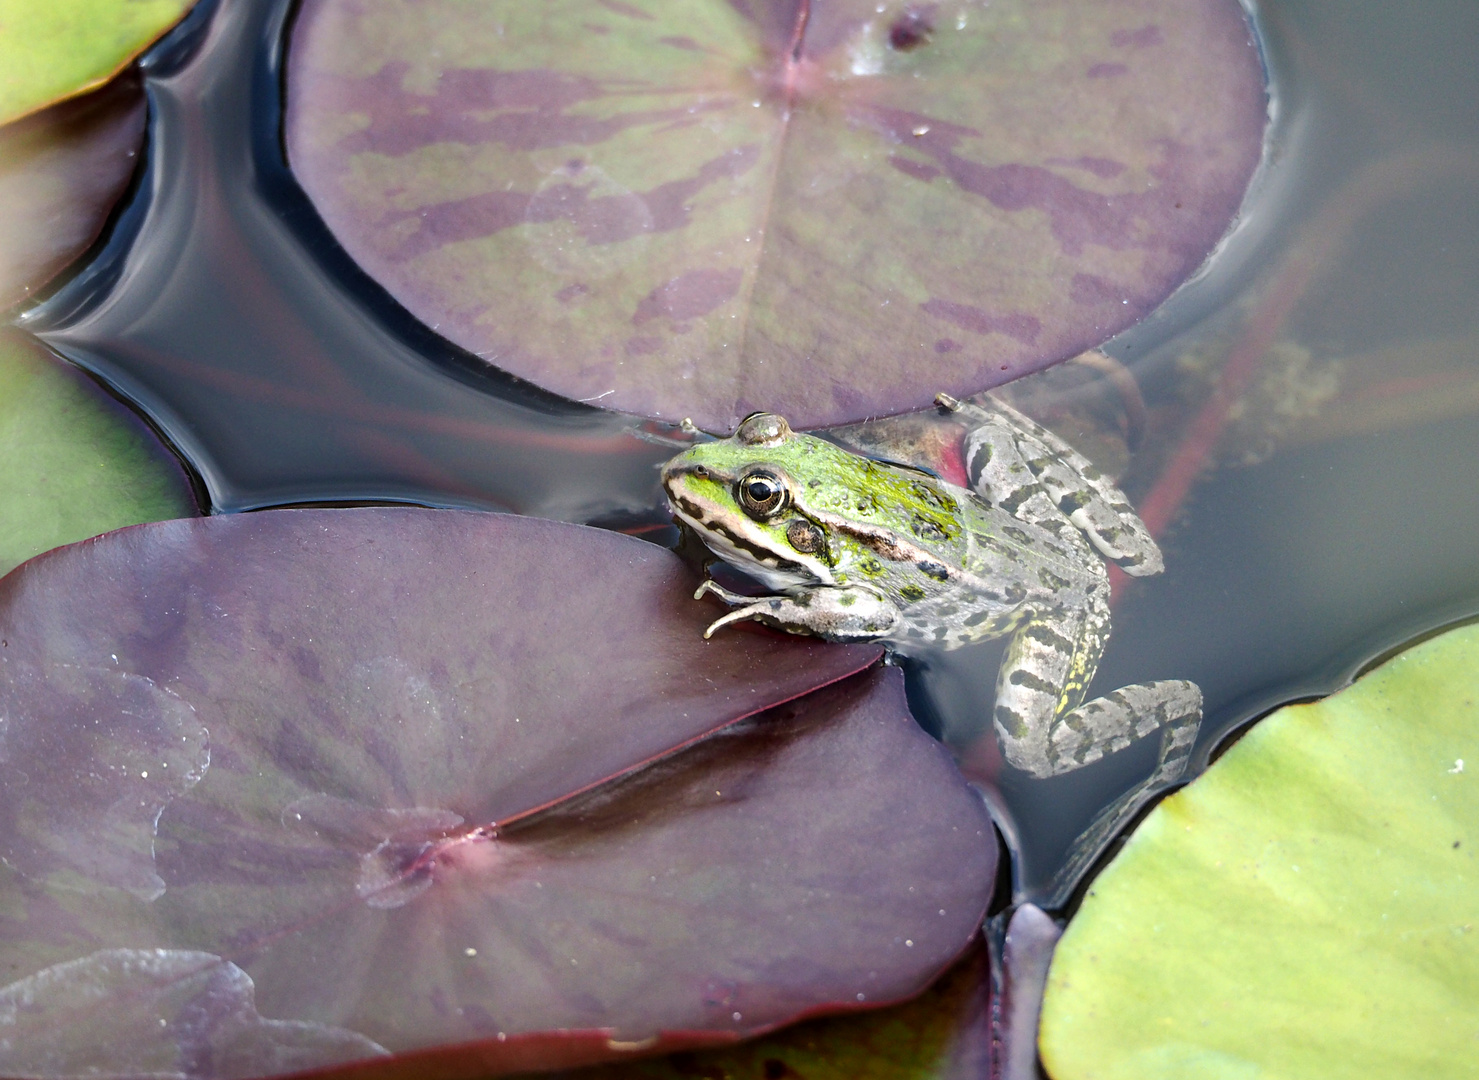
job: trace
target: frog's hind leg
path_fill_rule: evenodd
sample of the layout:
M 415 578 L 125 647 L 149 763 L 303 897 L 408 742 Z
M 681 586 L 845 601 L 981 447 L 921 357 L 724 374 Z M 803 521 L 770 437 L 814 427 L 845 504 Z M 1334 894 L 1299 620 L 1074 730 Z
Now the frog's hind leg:
M 1021 520 L 1055 530 L 1067 524 L 1019 448 L 1019 434 L 1004 415 L 992 409 L 941 394 L 935 399 L 939 405 L 959 414 L 971 427 L 962 446 L 966 473 L 974 490 L 990 504 Z
M 1102 555 L 1136 577 L 1158 573 L 1164 566 L 1159 548 L 1120 490 L 1094 464 L 1057 435 L 999 399 L 988 397 L 979 405 L 941 395 L 936 400 L 974 425 L 962 444 L 968 474 L 978 494 L 1018 518 L 1049 527 L 1066 517 Z
M 1083 608 L 1033 618 L 1019 628 L 1009 645 L 998 676 L 994 721 L 1005 757 L 1014 766 L 1038 777 L 1061 776 L 1160 730 L 1160 750 L 1153 772 L 1103 811 L 1076 842 L 1068 863 L 1055 879 L 1052 907 L 1060 905 L 1080 875 L 1107 842 L 1152 795 L 1182 776 L 1200 724 L 1202 697 L 1196 685 L 1184 680 L 1166 680 L 1127 686 L 1086 702 L 1082 702 L 1109 633 L 1109 610 L 1104 590 L 1093 590 Z
M 1121 748 L 1133 739 L 1160 729 L 1161 741 L 1157 764 L 1152 773 L 1103 809 L 1075 840 L 1064 863 L 1054 875 L 1044 895 L 1033 900 L 1041 906 L 1051 908 L 1064 907 L 1081 880 L 1112 839 L 1121 832 L 1147 802 L 1167 786 L 1181 779 L 1195 742 L 1201 718 L 1202 694 L 1195 684 L 1185 680 L 1165 680 L 1128 686 L 1084 704 L 1077 711 L 1084 714 L 1096 713 L 1101 705 L 1105 712 L 1094 719 L 1098 725 L 1118 728 L 1111 750 Z M 1133 734 L 1122 742 L 1119 736 L 1126 730 L 1125 723 Z M 1104 715 L 1115 715 L 1122 719 L 1105 724 Z

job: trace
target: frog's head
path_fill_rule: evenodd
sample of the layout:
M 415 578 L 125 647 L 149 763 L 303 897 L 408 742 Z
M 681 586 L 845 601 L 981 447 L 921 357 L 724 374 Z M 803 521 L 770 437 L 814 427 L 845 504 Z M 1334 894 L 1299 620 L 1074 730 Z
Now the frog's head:
M 793 432 L 783 417 L 768 413 L 756 413 L 747 418 L 730 438 L 697 445 L 667 462 L 662 471 L 662 482 L 675 517 L 697 535 L 718 556 L 776 589 L 834 583 L 835 558 L 825 527 L 809 510 L 809 493 L 842 482 L 854 457 L 819 438 Z

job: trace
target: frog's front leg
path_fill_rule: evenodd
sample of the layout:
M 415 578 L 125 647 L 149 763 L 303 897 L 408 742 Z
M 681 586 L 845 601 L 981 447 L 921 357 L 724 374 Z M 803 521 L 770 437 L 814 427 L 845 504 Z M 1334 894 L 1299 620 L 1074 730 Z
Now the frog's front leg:
M 829 640 L 842 642 L 876 640 L 890 635 L 899 622 L 899 612 L 890 601 L 870 590 L 857 587 L 816 587 L 800 591 L 794 595 L 777 595 L 757 598 L 731 592 L 711 580 L 705 580 L 694 595 L 695 600 L 711 593 L 736 608 L 711 624 L 703 635 L 708 638 L 721 628 L 732 623 L 750 619 L 793 633 L 814 635 Z

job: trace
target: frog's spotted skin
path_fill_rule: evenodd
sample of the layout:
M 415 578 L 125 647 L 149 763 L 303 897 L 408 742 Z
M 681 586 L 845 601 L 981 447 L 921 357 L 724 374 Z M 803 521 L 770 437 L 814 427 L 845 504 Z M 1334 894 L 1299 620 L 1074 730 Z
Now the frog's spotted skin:
M 998 678 L 994 722 L 1009 762 L 1037 776 L 1053 776 L 1077 768 L 1158 729 L 1162 732 L 1160 760 L 1154 774 L 1101 817 L 1104 829 L 1117 826 L 1153 788 L 1180 777 L 1200 720 L 1201 692 L 1181 679 L 1139 684 L 1083 702 L 1110 631 L 1109 588 L 1103 558 L 1118 562 L 1129 574 L 1150 575 L 1162 569 L 1160 551 L 1122 494 L 1083 457 L 1048 431 L 1002 403 L 964 404 L 942 396 L 940 401 L 972 424 L 963 446 L 974 492 L 904 466 L 861 458 L 817 437 L 792 432 L 781 417 L 755 414 L 729 439 L 698 445 L 666 463 L 662 478 L 675 517 L 721 558 L 761 581 L 776 594 L 760 598 L 739 596 L 707 580 L 697 594 L 713 593 L 733 606 L 707 633 L 744 618 L 833 640 L 881 640 L 907 655 L 1011 635 Z

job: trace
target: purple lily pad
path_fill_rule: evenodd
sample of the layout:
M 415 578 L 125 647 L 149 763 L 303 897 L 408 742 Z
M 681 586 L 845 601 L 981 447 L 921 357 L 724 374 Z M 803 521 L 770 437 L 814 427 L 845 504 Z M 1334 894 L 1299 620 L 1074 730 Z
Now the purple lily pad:
M 63 102 L 0 129 L 0 308 L 9 307 L 33 294 L 92 245 L 134 173 L 144 141 L 146 112 L 143 92 L 136 72 L 126 72 L 96 92 Z
M 849 0 L 576 0 L 400 3 L 395 0 L 306 0 L 291 38 L 286 136 L 293 169 L 344 247 L 410 311 L 486 361 L 572 398 L 721 431 L 758 407 L 782 412 L 803 428 L 924 407 L 940 389 L 963 396 L 1080 352 L 1140 319 L 1200 264 L 1232 220 L 1259 155 L 1266 113 L 1261 66 L 1244 14 L 1235 0 L 1002 0 L 992 3 Z
M 70 997 L 32 1022 L 30 1038 L 68 1066 L 109 1044 L 97 1067 L 124 1071 L 162 1049 L 160 1026 L 202 995 L 242 1019 L 174 1043 L 188 1076 L 226 1076 L 234 1053 L 261 1074 L 390 1051 L 355 1070 L 436 1069 L 441 1076 L 487 1074 L 737 1039 L 816 1012 L 872 1007 L 917 994 L 969 944 L 986 906 L 995 872 L 995 840 L 983 808 L 939 747 L 909 719 L 899 672 L 873 666 L 880 652 L 749 630 L 702 640 L 715 607 L 691 600 L 693 576 L 672 553 L 616 534 L 533 519 L 443 510 L 278 511 L 137 526 L 39 556 L 0 581 L 0 656 L 29 676 L 8 707 L 6 734 L 60 725 L 55 763 L 36 749 L 6 767 L 32 770 L 27 815 L 0 814 L 0 849 L 39 852 L 0 879 L 0 926 L 0 965 L 23 982 L 86 985 L 130 1002 L 107 1041 L 94 1041 Z M 155 771 L 143 759 L 178 730 L 199 780 L 145 796 L 154 813 L 153 892 L 132 887 L 105 860 L 51 858 L 57 834 L 74 839 L 112 819 L 92 773 Z M 142 964 L 148 952 L 228 989 L 166 991 L 92 970 Z

